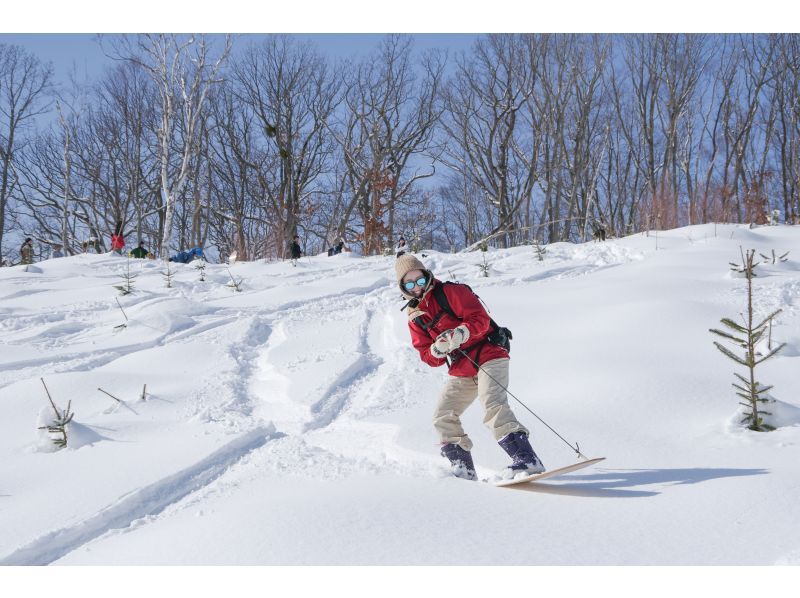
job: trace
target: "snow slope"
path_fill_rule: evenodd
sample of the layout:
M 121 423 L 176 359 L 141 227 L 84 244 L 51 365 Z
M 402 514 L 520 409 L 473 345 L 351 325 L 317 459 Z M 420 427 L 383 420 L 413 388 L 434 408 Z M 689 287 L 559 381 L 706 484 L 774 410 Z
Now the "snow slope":
M 454 255 L 429 252 L 423 260 L 441 279 L 467 282 L 490 307 L 494 318 L 514 331 L 510 391 L 586 455 L 608 457 L 601 465 L 538 484 L 502 489 L 452 478 L 439 454 L 430 414 L 447 372 L 424 365 L 413 350 L 394 280 L 393 257 L 311 256 L 298 263 L 236 263 L 230 271 L 244 280 L 242 293 L 231 290 L 225 266 L 208 265 L 204 283 L 192 265 L 176 265 L 174 288 L 166 289 L 158 262 L 133 261 L 136 292 L 115 300 L 125 259 L 114 255 L 79 255 L 0 271 L 0 564 L 587 565 L 800 564 L 800 227 L 749 228 L 731 225 L 702 225 L 599 243 L 550 245 L 544 263 L 527 247 L 490 251 L 491 276 L 479 277 L 480 252 Z M 772 337 L 788 344 L 781 354 L 761 366 L 760 381 L 775 385 L 777 432 L 755 433 L 740 427 L 732 363 L 714 348 L 709 328 L 745 309 L 745 281 L 729 274 L 728 261 L 739 261 L 740 247 L 789 253 L 789 262 L 759 266 L 755 300 L 759 315 L 781 308 Z M 477 402 L 464 415 L 480 476 L 489 477 L 508 461 L 484 427 Z M 575 453 L 512 399 L 546 467 L 573 463 Z M 74 414 L 68 448 L 56 452 L 40 426 L 52 413 L 41 377 L 61 410 L 70 402 Z

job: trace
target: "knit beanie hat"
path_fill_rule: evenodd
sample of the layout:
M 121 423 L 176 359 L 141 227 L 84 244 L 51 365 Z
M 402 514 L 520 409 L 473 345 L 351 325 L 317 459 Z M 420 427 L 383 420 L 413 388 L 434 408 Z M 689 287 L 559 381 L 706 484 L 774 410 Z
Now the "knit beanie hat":
M 433 280 L 433 273 L 425 267 L 423 263 L 412 254 L 404 254 L 395 260 L 395 267 L 397 282 L 402 294 L 407 298 L 412 299 L 413 295 L 408 294 L 406 290 L 402 285 L 402 280 L 407 273 L 416 270 L 421 270 L 425 275 L 428 281 L 425 288 L 426 293 L 430 288 Z

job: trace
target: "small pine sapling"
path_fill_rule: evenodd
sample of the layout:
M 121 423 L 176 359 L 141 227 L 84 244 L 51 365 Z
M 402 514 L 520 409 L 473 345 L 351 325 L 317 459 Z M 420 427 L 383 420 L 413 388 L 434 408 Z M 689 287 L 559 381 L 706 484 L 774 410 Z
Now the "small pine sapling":
M 169 260 L 166 264 L 166 271 L 162 271 L 162 275 L 166 283 L 166 288 L 172 288 L 172 280 L 175 274 L 171 270 L 170 264 Z
M 44 387 L 50 403 L 55 414 L 54 420 L 49 424 L 37 428 L 46 430 L 51 437 L 52 442 L 59 448 L 66 448 L 68 442 L 66 427 L 72 420 L 74 415 L 71 411 L 71 401 L 69 401 L 66 410 L 61 412 L 56 406 L 42 377 L 41 381 Z
M 486 255 L 484 252 L 483 257 L 483 264 L 478 264 L 480 271 L 480 275 L 484 277 L 489 277 L 490 269 L 490 264 L 486 260 Z
M 205 268 L 207 264 L 206 260 L 201 257 L 196 260 L 194 267 L 199 271 L 200 275 L 200 281 L 205 281 Z
M 740 245 L 740 251 L 742 258 L 742 265 L 730 261 L 731 271 L 736 274 L 743 275 L 747 278 L 756 277 L 755 269 L 761 262 L 755 262 L 751 260 L 749 264 L 744 252 Z M 748 255 L 754 256 L 756 250 L 749 250 Z
M 788 261 L 788 257 L 789 251 L 779 256 L 776 253 L 774 249 L 771 252 L 771 257 L 760 253 L 759 254 L 765 262 L 769 262 L 774 265 L 779 262 L 784 262 Z
M 545 256 L 547 251 L 545 246 L 539 244 L 538 239 L 534 239 L 533 244 L 534 253 L 540 262 L 544 261 Z
M 228 267 L 226 265 L 226 270 L 227 270 L 232 281 L 226 285 L 233 289 L 237 292 L 241 292 L 241 285 L 243 281 L 241 278 L 237 280 L 233 275 Z
M 133 292 L 134 281 L 137 275 L 131 273 L 130 268 L 131 259 L 128 255 L 126 270 L 121 275 L 123 281 L 123 285 L 114 285 L 114 288 L 118 289 L 121 295 L 125 295 L 129 294 Z
M 709 331 L 745 350 L 743 355 L 735 353 L 719 342 L 714 341 L 714 345 L 725 355 L 737 363 L 747 368 L 748 377 L 733 373 L 741 384 L 733 383 L 739 397 L 747 401 L 739 403 L 749 411 L 740 423 L 748 423 L 748 429 L 755 431 L 774 431 L 774 427 L 764 423 L 762 415 L 772 415 L 768 412 L 759 410 L 759 406 L 770 401 L 763 395 L 774 387 L 763 385 L 755 379 L 755 367 L 779 352 L 786 344 L 781 344 L 764 355 L 757 352 L 756 346 L 767 330 L 767 325 L 771 326 L 772 319 L 782 311 L 777 310 L 765 318 L 759 324 L 754 324 L 753 297 L 754 258 L 755 250 L 750 250 L 744 258 L 744 271 L 747 281 L 748 303 L 744 325 L 740 325 L 729 318 L 724 318 L 720 322 L 732 332 L 713 329 Z

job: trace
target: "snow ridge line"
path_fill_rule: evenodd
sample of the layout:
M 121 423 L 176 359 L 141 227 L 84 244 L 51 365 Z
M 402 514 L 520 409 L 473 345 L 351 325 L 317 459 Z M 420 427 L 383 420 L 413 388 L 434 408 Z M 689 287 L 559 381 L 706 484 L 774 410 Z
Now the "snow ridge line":
M 272 328 L 257 316 L 253 316 L 250 320 L 248 327 L 243 338 L 228 347 L 228 352 L 235 364 L 234 369 L 223 377 L 225 387 L 230 389 L 230 399 L 220 406 L 223 415 L 235 413 L 248 417 L 252 414 L 254 405 L 249 388 L 250 381 L 254 374 L 259 349 L 268 342 L 272 332 Z
M 322 397 L 311 408 L 311 412 L 315 415 L 314 419 L 304 425 L 304 432 L 326 427 L 332 423 L 342 414 L 351 398 L 351 392 L 356 385 L 365 381 L 377 372 L 383 360 L 371 351 L 368 340 L 370 324 L 374 316 L 374 310 L 366 306 L 366 312 L 359 330 L 359 344 L 355 361 L 341 372 Z
M 316 415 L 313 420 L 305 424 L 303 430 L 307 432 L 328 426 L 340 416 L 351 397 L 350 394 L 353 387 L 364 380 L 378 369 L 381 361 L 371 356 L 365 355 L 359 355 L 355 362 L 345 369 L 337 378 L 320 400 L 311 407 L 311 411 Z
M 48 365 L 46 372 L 52 374 L 85 372 L 109 365 L 118 359 L 142 351 L 160 347 L 172 342 L 183 342 L 203 333 L 235 323 L 239 320 L 238 316 L 227 316 L 215 321 L 200 323 L 178 330 L 162 332 L 161 335 L 149 340 L 129 345 L 123 345 L 112 350 L 105 350 L 92 353 L 80 352 L 53 355 L 0 364 L 0 374 L 8 372 L 10 377 L 6 380 L 0 375 L 0 390 L 20 380 L 20 371 L 29 368 L 37 368 Z M 52 366 L 54 358 L 58 360 L 55 366 Z M 40 375 L 36 374 L 28 376 L 32 378 Z
M 155 515 L 189 495 L 207 486 L 222 475 L 237 461 L 272 440 L 284 436 L 270 423 L 238 437 L 196 464 L 143 488 L 133 491 L 88 519 L 69 527 L 48 533 L 0 559 L 0 565 L 46 565 L 53 562 L 113 529 L 124 529 L 136 520 L 149 515 Z

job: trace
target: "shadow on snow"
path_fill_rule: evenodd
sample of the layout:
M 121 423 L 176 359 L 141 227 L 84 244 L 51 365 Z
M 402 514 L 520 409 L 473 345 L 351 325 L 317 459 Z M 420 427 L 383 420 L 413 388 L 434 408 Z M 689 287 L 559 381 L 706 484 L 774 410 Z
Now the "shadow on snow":
M 550 482 L 534 482 L 507 487 L 506 489 L 521 491 L 573 496 L 579 497 L 622 498 L 652 497 L 661 493 L 653 490 L 627 490 L 623 489 L 651 485 L 678 485 L 693 484 L 723 478 L 762 475 L 770 472 L 764 469 L 696 468 L 686 469 L 620 470 L 602 470 L 598 473 L 586 475 L 564 475 Z

